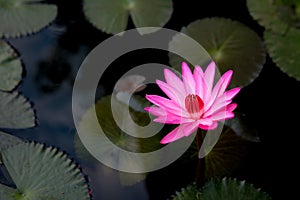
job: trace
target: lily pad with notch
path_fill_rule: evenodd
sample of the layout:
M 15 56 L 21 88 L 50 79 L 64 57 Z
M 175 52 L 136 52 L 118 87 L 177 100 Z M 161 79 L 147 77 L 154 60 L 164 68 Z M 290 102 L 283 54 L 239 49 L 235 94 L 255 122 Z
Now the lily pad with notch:
M 21 95 L 20 95 L 16 92 L 11 93 L 1 92 L 0 90 L 0 128 L 18 129 L 34 127 L 35 125 L 35 115 L 32 107 L 30 103 Z
M 40 30 L 54 20 L 57 14 L 57 6 L 45 3 L 45 1 L 37 0 L 0 0 L 0 37 L 10 38 L 11 37 L 18 37 L 29 34 L 34 33 Z
M 165 25 L 170 18 L 173 10 L 171 0 L 122 0 L 83 0 L 83 6 L 84 12 L 88 20 L 97 28 L 107 33 L 115 34 L 123 31 L 126 29 L 129 15 L 131 16 L 133 22 L 136 27 L 161 27 Z
M 129 135 L 124 131 L 124 127 L 128 126 L 128 122 L 132 120 L 140 126 L 146 126 L 150 121 L 148 113 L 140 111 L 140 107 L 144 107 L 149 106 L 149 103 L 143 98 L 137 95 L 132 95 L 130 105 L 126 105 L 123 101 L 118 100 L 114 94 L 100 98 L 95 105 L 88 109 L 82 117 L 82 121 L 80 122 L 79 131 L 86 135 L 84 137 L 90 145 L 88 147 L 93 149 L 93 151 L 98 153 L 103 159 L 110 160 L 121 166 L 130 164 L 135 157 L 131 157 L 128 155 L 127 157 L 119 156 L 122 151 L 145 153 L 159 149 L 162 145 L 160 143 L 161 135 L 157 134 L 154 136 L 147 138 L 140 138 Z M 120 172 L 120 182 L 124 185 L 132 185 L 146 178 L 146 174 L 142 173 L 134 174 L 130 173 Z M 75 150 L 80 159 L 93 161 L 93 157 L 87 151 L 78 137 L 75 137 Z M 118 111 L 115 116 L 112 115 L 111 104 L 111 98 L 114 98 L 114 105 L 117 111 Z M 97 114 L 97 119 L 95 120 L 92 116 L 93 109 L 95 109 Z M 129 126 L 127 128 L 139 135 L 138 129 L 133 129 Z M 119 127 L 115 121 L 117 118 L 121 123 Z M 101 138 L 108 137 L 110 142 Z M 130 116 L 126 115 L 128 107 Z M 98 129 L 100 124 L 102 130 Z M 114 145 L 110 144 L 111 141 Z
M 21 62 L 16 53 L 6 42 L 0 40 L 0 91 L 10 91 L 14 89 L 18 84 L 20 81 L 22 77 L 22 66 Z
M 281 70 L 286 73 L 290 76 L 295 78 L 296 80 L 300 81 L 300 45 L 299 47 L 300 41 L 300 29 L 292 28 L 290 28 L 287 33 L 283 35 L 279 34 L 269 31 L 265 31 L 264 35 L 265 41 L 269 54 L 272 59 Z
M 217 65 L 222 74 L 232 68 L 235 74 L 232 81 L 231 87 L 236 87 L 245 86 L 251 83 L 260 73 L 265 62 L 265 56 L 266 54 L 263 43 L 259 36 L 252 30 L 239 22 L 223 18 L 208 18 L 194 21 L 186 27 L 182 28 L 181 32 L 192 38 L 201 45 L 210 55 Z M 180 40 L 175 35 L 169 45 L 171 49 L 177 48 L 185 49 L 187 55 L 191 58 L 190 62 L 196 63 L 201 66 L 205 66 L 210 62 L 206 56 L 198 55 L 192 47 Z M 170 65 L 178 69 L 184 59 L 174 54 L 169 54 L 170 61 Z
M 79 199 L 86 200 L 90 199 L 88 190 L 88 186 L 84 177 L 79 168 L 68 158 L 66 154 L 52 147 L 46 147 L 43 145 L 34 143 L 21 143 L 10 148 L 6 149 L 1 152 L 3 159 L 3 163 L 15 184 L 17 189 L 0 184 L 0 193 L 1 199 L 3 198 L 7 200 L 18 200 L 22 199 L 27 200 L 50 199 L 61 199 L 70 200 Z
M 2 151 L 13 146 L 18 144 L 22 142 L 24 142 L 19 138 L 17 137 L 7 133 L 0 131 L 0 164 L 2 164 L 1 151 Z
M 266 30 L 281 34 L 283 34 L 287 31 L 289 27 L 300 27 L 300 4 L 298 0 L 247 0 L 248 9 L 252 17 L 257 20 L 260 25 L 266 28 Z

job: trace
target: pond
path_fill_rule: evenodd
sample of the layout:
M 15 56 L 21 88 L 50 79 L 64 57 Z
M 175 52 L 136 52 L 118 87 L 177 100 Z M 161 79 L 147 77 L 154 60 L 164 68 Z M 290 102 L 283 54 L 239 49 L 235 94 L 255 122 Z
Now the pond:
M 20 169 L 27 168 L 32 173 L 38 173 L 38 163 L 49 162 L 49 167 L 53 166 L 55 176 L 67 174 L 73 170 L 83 178 L 76 186 L 83 187 L 85 197 L 97 200 L 116 199 L 173 199 L 172 195 L 194 182 L 197 173 L 198 152 L 196 143 L 170 165 L 146 173 L 121 173 L 97 160 L 89 153 L 81 142 L 74 121 L 74 84 L 81 75 L 87 77 L 83 82 L 92 82 L 89 76 L 77 72 L 89 61 L 88 57 L 97 46 L 120 31 L 133 29 L 139 24 L 146 24 L 157 19 L 162 21 L 156 26 L 163 24 L 165 28 L 178 32 L 182 31 L 200 43 L 208 51 L 206 60 L 194 60 L 188 63 L 191 68 L 193 62 L 205 66 L 210 55 L 223 75 L 229 68 L 234 71 L 231 88 L 238 87 L 242 88 L 233 101 L 238 104 L 234 119 L 227 122 L 219 141 L 200 167 L 205 168 L 202 179 L 207 183 L 213 178 L 220 181 L 224 176 L 231 186 L 246 180 L 247 184 L 253 184 L 252 192 L 237 195 L 248 195 L 254 199 L 276 199 L 283 193 L 289 193 L 286 184 L 287 179 L 280 180 L 280 174 L 293 175 L 297 171 L 286 165 L 293 165 L 295 158 L 285 161 L 284 154 L 295 156 L 291 148 L 297 132 L 295 125 L 299 118 L 292 118 L 290 112 L 298 110 L 299 96 L 299 68 L 293 67 L 300 62 L 294 43 L 300 42 L 299 24 L 287 30 L 295 29 L 294 41 L 290 43 L 285 38 L 275 44 L 284 43 L 290 55 L 278 48 L 274 56 L 271 50 L 275 48 L 268 39 L 277 37 L 276 27 L 272 32 L 259 19 L 258 15 L 252 7 L 254 0 L 228 1 L 188 1 L 179 0 L 169 1 L 155 0 L 151 6 L 144 2 L 128 1 L 125 14 L 121 12 L 116 2 L 84 0 L 64 1 L 48 0 L 45 5 L 54 5 L 57 9 L 54 18 L 35 31 L 20 31 L 19 35 L 5 34 L 6 28 L 0 24 L 0 40 L 10 45 L 17 53 L 22 63 L 22 80 L 12 89 L 3 89 L 0 82 L 0 92 L 11 94 L 16 91 L 26 98 L 34 111 L 35 125 L 26 127 L 0 127 L 0 136 L 4 132 L 27 141 L 27 147 L 32 153 L 37 152 L 40 144 L 46 145 L 39 153 L 45 153 L 47 148 L 56 148 L 75 163 L 76 167 L 65 169 L 55 164 L 65 157 L 50 153 L 49 160 L 45 160 L 47 156 L 38 155 L 32 163 L 22 162 L 27 154 L 15 150 L 17 157 L 13 159 L 4 157 L 12 154 L 9 148 L 22 148 L 18 145 L 5 149 L 1 147 L 6 141 L 0 141 L 0 156 L 2 153 L 0 180 L 0 200 L 9 198 L 3 185 L 19 190 L 9 199 L 39 199 L 37 189 L 30 185 L 30 180 L 24 183 L 7 169 L 9 161 L 18 163 Z M 97 85 L 94 101 L 99 122 L 105 125 L 110 140 L 118 143 L 123 149 L 146 152 L 164 146 L 158 142 L 176 126 L 166 124 L 159 134 L 149 139 L 133 139 L 123 135 L 123 131 L 112 129 L 110 102 L 107 98 L 113 96 L 117 93 L 115 85 L 126 72 L 138 66 L 149 63 L 156 63 L 173 67 L 181 74 L 180 57 L 168 52 L 170 43 L 184 51 L 193 53 L 189 46 L 177 44 L 172 35 L 168 39 L 162 38 L 160 45 L 167 49 L 142 48 L 128 51 L 123 55 L 117 56 L 104 73 Z M 151 105 L 145 98 L 146 94 L 166 96 L 154 82 L 134 94 L 129 104 L 135 104 L 130 112 L 136 122 L 147 124 L 152 120 L 142 108 Z M 33 181 L 50 186 L 44 192 L 43 199 L 50 199 L 51 190 L 59 191 L 71 199 L 66 193 L 73 188 L 65 189 L 61 182 L 52 180 L 50 169 L 49 173 L 28 175 Z M 113 10 L 127 16 L 127 12 L 132 12 L 125 27 L 118 24 L 104 8 Z M 86 114 L 92 105 L 84 105 L 81 113 L 84 126 L 89 130 L 90 120 Z M 178 199 L 198 199 L 197 194 L 200 189 L 191 189 L 190 198 L 185 191 L 178 195 Z M 2 113 L 19 111 L 16 104 L 5 108 L 4 96 L 0 95 L 0 102 L 4 102 L 0 109 Z M 0 0 L 0 16 L 4 19 L 6 12 L 14 12 L 5 6 L 8 1 Z M 123 80 L 124 88 L 119 85 L 119 90 L 125 91 L 135 83 L 136 79 L 132 79 L 128 82 Z M 90 89 L 80 88 L 81 100 L 89 99 Z M 107 49 L 96 64 L 101 68 L 101 58 L 108 59 L 114 50 Z M 203 199 L 218 199 L 218 191 L 212 195 L 208 191 Z M 282 68 L 282 60 L 290 60 L 297 64 Z M 164 79 L 163 71 L 156 70 L 154 79 Z M 0 126 L 6 120 L 11 121 L 5 114 L 0 114 Z M 294 1 L 292 8 L 298 8 L 297 19 L 300 23 L 299 5 Z M 46 16 L 45 11 L 29 17 Z M 266 193 L 261 194 L 253 188 L 259 188 Z M 292 7 L 283 3 L 275 6 Z M 0 74 L 2 65 L 2 55 L 0 55 Z M 122 113 L 123 109 L 122 105 L 116 113 Z M 87 147 L 91 152 L 98 147 Z M 120 118 L 126 123 L 127 118 Z M 101 152 L 107 155 L 112 152 Z M 37 2 L 27 0 L 33 4 Z

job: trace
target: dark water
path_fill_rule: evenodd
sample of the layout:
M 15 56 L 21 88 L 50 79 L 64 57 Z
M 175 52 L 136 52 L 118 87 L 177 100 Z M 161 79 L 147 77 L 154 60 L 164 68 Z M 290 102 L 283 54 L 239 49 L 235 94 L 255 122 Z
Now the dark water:
M 110 36 L 93 28 L 84 18 L 82 14 L 80 1 L 52 1 L 58 5 L 59 11 L 58 17 L 52 24 L 36 34 L 16 39 L 7 40 L 19 53 L 24 64 L 25 73 L 22 82 L 17 89 L 32 102 L 37 116 L 37 127 L 31 129 L 10 131 L 15 135 L 28 140 L 32 140 L 57 147 L 66 152 L 78 163 L 74 149 L 74 143 L 75 127 L 73 122 L 71 106 L 72 87 L 77 71 L 85 57 L 94 47 Z M 289 158 L 295 154 L 293 143 L 298 133 L 296 126 L 299 117 L 291 118 L 291 112 L 299 113 L 299 96 L 300 83 L 280 71 L 268 58 L 264 68 L 258 78 L 250 85 L 243 89 L 236 99 L 239 104 L 240 111 L 245 115 L 247 122 L 257 130 L 262 142 L 255 145 L 243 163 L 241 167 L 236 170 L 232 176 L 241 179 L 245 179 L 266 191 L 275 199 L 279 192 L 290 194 L 286 188 L 287 177 L 297 172 L 292 168 L 295 158 Z M 117 172 L 100 164 L 95 165 L 87 162 L 79 162 L 84 172 L 89 176 L 91 189 L 96 200 L 116 199 L 166 199 L 178 189 L 187 185 L 193 178 L 194 166 L 176 162 L 172 165 L 159 171 L 151 173 L 146 180 L 133 186 L 121 186 Z M 251 17 L 248 12 L 244 0 L 220 1 L 209 1 L 200 6 L 194 1 L 175 0 L 173 16 L 166 27 L 175 30 L 179 30 L 184 26 L 197 19 L 216 16 L 230 18 L 241 22 L 253 29 L 261 36 L 263 31 Z M 145 52 L 138 52 L 129 56 L 122 69 L 115 69 L 116 65 L 112 66 L 109 80 L 103 80 L 99 87 L 99 95 L 111 93 L 112 84 L 128 66 L 133 66 L 151 61 L 155 61 L 167 64 L 167 54 L 157 51 L 149 55 Z M 129 23 L 128 28 L 133 28 L 132 23 Z M 122 62 L 127 59 L 123 58 Z

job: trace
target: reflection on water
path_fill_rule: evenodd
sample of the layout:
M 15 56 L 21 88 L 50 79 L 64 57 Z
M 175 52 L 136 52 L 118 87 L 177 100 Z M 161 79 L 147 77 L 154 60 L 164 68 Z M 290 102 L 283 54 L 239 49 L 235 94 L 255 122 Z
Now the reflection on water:
M 62 150 L 66 151 L 71 157 L 76 158 L 74 150 L 74 136 L 76 132 L 74 126 L 71 106 L 72 88 L 73 82 L 82 61 L 92 48 L 90 44 L 82 44 L 82 38 L 77 38 L 76 34 L 66 40 L 62 39 L 71 33 L 64 27 L 60 26 L 60 31 L 65 31 L 61 36 L 57 34 L 53 37 L 53 24 L 37 34 L 29 36 L 25 38 L 11 39 L 8 41 L 18 50 L 24 64 L 26 73 L 24 74 L 24 78 L 18 89 L 21 92 L 33 102 L 37 117 L 37 127 L 24 130 L 10 131 L 15 135 L 28 140 L 33 140 L 37 142 L 44 143 L 58 147 Z M 119 175 L 117 171 L 108 168 L 100 164 L 85 162 L 87 163 L 81 164 L 84 173 L 88 174 L 95 199 L 147 199 L 147 192 L 143 182 L 131 187 L 125 187 L 120 184 Z M 94 45 L 98 44 L 95 41 Z M 101 89 L 99 87 L 101 96 Z

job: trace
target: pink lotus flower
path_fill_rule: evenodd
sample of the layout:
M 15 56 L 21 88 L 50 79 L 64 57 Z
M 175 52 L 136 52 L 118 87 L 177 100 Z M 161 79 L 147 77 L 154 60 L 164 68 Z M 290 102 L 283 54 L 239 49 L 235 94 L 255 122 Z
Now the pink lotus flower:
M 215 63 L 211 62 L 204 73 L 200 66 L 195 66 L 193 74 L 188 65 L 183 62 L 182 65 L 182 80 L 175 74 L 171 71 L 167 69 L 164 70 L 164 74 L 166 83 L 159 80 L 155 81 L 161 89 L 170 99 L 155 95 L 146 95 L 146 98 L 157 106 L 148 107 L 144 109 L 157 117 L 153 121 L 166 124 L 178 124 L 180 125 L 164 137 L 161 141 L 162 144 L 170 143 L 183 137 L 188 136 L 194 132 L 199 128 L 206 130 L 215 129 L 217 126 L 219 121 L 235 117 L 234 116 L 233 111 L 238 105 L 232 102 L 232 98 L 240 91 L 240 88 L 235 88 L 225 92 L 225 91 L 231 80 L 233 72 L 232 70 L 227 71 L 218 81 L 214 87 L 215 67 L 216 69 Z

